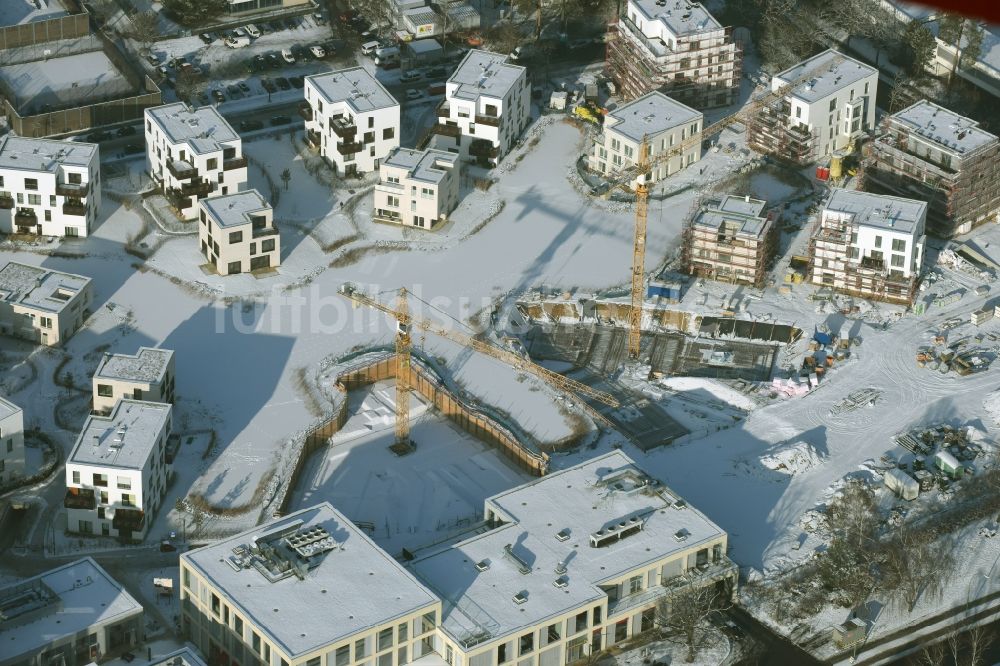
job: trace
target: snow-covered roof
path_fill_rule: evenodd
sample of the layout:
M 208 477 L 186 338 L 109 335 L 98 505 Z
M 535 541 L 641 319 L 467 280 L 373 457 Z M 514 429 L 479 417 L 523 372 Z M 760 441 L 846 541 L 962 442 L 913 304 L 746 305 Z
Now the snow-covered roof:
M 95 378 L 154 383 L 162 381 L 167 368 L 174 352 L 170 350 L 159 349 L 147 347 L 140 347 L 137 353 L 132 355 L 118 353 L 105 355 L 95 374 Z
M 9 134 L 0 139 L 0 169 L 16 169 L 57 173 L 59 166 L 86 167 L 90 165 L 99 149 L 96 144 L 71 141 L 17 137 Z
M 677 37 L 681 37 L 706 31 L 721 29 L 721 25 L 705 8 L 701 3 L 684 0 L 667 0 L 665 4 L 659 4 L 658 0 L 629 0 L 629 5 L 638 9 L 646 18 L 660 20 L 670 32 Z
M 408 178 L 434 183 L 440 183 L 458 162 L 457 155 L 446 151 L 434 149 L 428 149 L 421 151 L 403 148 L 398 148 L 385 159 L 384 165 L 406 169 Z
M 809 103 L 816 102 L 847 88 L 864 79 L 873 76 L 877 77 L 877 70 L 859 61 L 831 49 L 828 49 L 776 75 L 772 80 L 772 90 L 778 90 L 781 86 L 810 74 L 810 79 L 795 86 L 788 94 Z
M 890 122 L 895 125 L 904 127 L 925 141 L 951 153 L 961 155 L 998 141 L 998 137 L 980 128 L 977 121 L 963 116 L 927 100 L 922 100 L 890 116 Z
M 193 110 L 180 102 L 172 104 L 146 109 L 147 117 L 158 125 L 171 144 L 187 143 L 193 151 L 199 154 L 205 154 L 223 150 L 225 144 L 240 140 L 239 136 L 214 106 L 203 106 Z
M 421 610 L 437 608 L 438 599 L 403 567 L 373 542 L 349 520 L 325 501 L 219 542 L 181 555 L 182 561 L 207 579 L 223 597 L 243 614 L 286 654 L 294 659 L 365 630 Z M 247 554 L 242 567 L 234 549 L 269 544 L 291 567 L 283 575 L 267 567 L 262 557 Z M 319 541 L 296 548 L 296 540 L 309 539 L 318 531 Z
M 21 412 L 22 410 L 16 405 L 0 396 L 0 421 L 1 421 Z
M 738 225 L 738 234 L 756 239 L 760 237 L 767 227 L 767 220 L 762 214 L 763 210 L 766 205 L 765 201 L 745 196 L 726 195 L 719 201 L 711 201 L 703 207 L 695 219 L 696 225 L 717 229 L 727 223 L 732 223 Z
M 24 579 L 0 589 L 0 605 L 4 619 L 0 626 L 0 641 L 6 661 L 17 662 L 22 658 L 33 657 L 50 645 L 83 634 L 92 627 L 116 623 L 143 613 L 142 606 L 116 581 L 89 556 L 30 578 Z
M 724 536 L 724 531 L 686 503 L 677 503 L 681 498 L 649 476 L 621 451 L 614 451 L 489 498 L 485 506 L 502 520 L 504 525 L 414 560 L 410 565 L 417 575 L 441 595 L 444 601 L 443 628 L 459 642 L 487 632 L 492 640 L 608 597 L 598 586 L 679 552 Z M 619 533 L 625 535 L 594 548 L 592 542 Z M 528 599 L 520 604 L 513 598 L 523 592 Z M 685 529 L 687 538 L 679 542 L 675 535 Z
M 31 0 L 7 0 L 0 3 L 0 26 L 9 26 L 53 19 L 68 15 L 63 5 L 55 0 L 37 3 Z
M 425 55 L 431 53 L 435 53 L 443 50 L 441 43 L 437 40 L 433 38 L 427 38 L 423 39 L 417 39 L 406 43 L 407 48 L 415 55 Z
M 620 134 L 635 142 L 640 142 L 645 135 L 651 140 L 660 134 L 680 126 L 699 121 L 704 117 L 702 113 L 679 102 L 658 91 L 652 91 L 622 106 L 607 114 L 605 121 L 606 130 Z
M 921 20 L 930 18 L 934 16 L 938 10 L 932 8 L 924 5 L 907 2 L 903 0 L 881 0 L 882 6 L 897 15 L 900 19 L 909 20 Z
M 78 275 L 60 272 L 16 262 L 10 262 L 0 270 L 0 300 L 19 305 L 54 313 L 61 313 L 70 301 L 76 297 L 90 282 L 90 278 Z
M 919 223 L 926 218 L 927 202 L 904 198 L 833 187 L 830 196 L 823 207 L 827 211 L 852 214 L 854 224 L 864 227 L 872 227 L 910 234 L 915 232 Z
M 254 189 L 240 192 L 201 199 L 199 203 L 206 213 L 218 227 L 223 228 L 251 224 L 250 216 L 255 213 L 260 213 L 271 209 L 270 205 L 257 190 Z
M 195 651 L 187 647 L 185 647 L 158 658 L 148 666 L 207 666 L 202 659 Z
M 470 101 L 475 101 L 482 95 L 497 99 L 503 98 L 517 83 L 519 79 L 525 75 L 525 67 L 507 63 L 507 56 L 474 48 L 468 52 L 448 80 L 447 84 L 456 84 L 449 97 Z
M 93 415 L 88 417 L 68 459 L 67 464 L 75 464 L 138 470 L 143 468 L 168 425 L 172 407 L 168 404 L 128 399 L 121 399 L 115 405 L 111 413 L 107 416 Z
M 357 114 L 390 107 L 398 106 L 398 102 L 388 91 L 371 73 L 360 66 L 326 73 L 312 75 L 305 78 L 306 84 L 318 92 L 326 102 L 332 104 L 340 102 L 347 103 Z

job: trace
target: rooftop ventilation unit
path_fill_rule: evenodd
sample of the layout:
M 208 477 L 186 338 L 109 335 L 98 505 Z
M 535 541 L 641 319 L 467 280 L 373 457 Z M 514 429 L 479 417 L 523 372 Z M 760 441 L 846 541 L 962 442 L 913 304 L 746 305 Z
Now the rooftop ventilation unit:
M 477 571 L 482 572 L 489 570 L 490 564 L 488 560 L 483 560 L 478 562 L 474 565 Z
M 526 603 L 528 599 L 528 592 L 525 590 L 514 595 L 513 600 L 515 604 L 520 605 Z
M 555 568 L 555 573 L 560 574 L 565 574 L 567 571 L 567 567 L 565 561 L 558 561 Z
M 518 565 L 518 569 L 521 574 L 524 575 L 531 573 L 532 569 L 527 563 L 513 552 L 513 548 L 511 544 L 504 545 L 504 554 L 512 560 Z
M 685 500 L 681 499 L 676 500 L 672 505 L 675 510 L 682 510 L 687 508 L 687 504 Z
M 683 528 L 674 533 L 674 539 L 678 542 L 682 542 L 686 541 L 690 534 L 686 528 Z
M 570 531 L 568 528 L 564 528 L 557 533 L 555 537 L 558 541 L 563 542 L 567 541 L 570 537 Z
M 633 517 L 628 519 L 624 519 L 607 527 L 601 529 L 595 532 L 590 535 L 590 541 L 591 547 L 599 548 L 621 540 L 638 533 L 643 530 L 643 521 L 638 517 Z
M 556 579 L 553 583 L 554 586 L 561 589 L 567 587 L 568 583 L 568 577 L 564 576 L 560 576 L 560 577 Z

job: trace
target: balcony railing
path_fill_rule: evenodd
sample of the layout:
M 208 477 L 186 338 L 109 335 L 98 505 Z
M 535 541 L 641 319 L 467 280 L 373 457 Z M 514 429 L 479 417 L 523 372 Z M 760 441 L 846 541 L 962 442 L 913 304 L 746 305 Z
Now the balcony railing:
M 458 138 L 461 136 L 461 132 L 460 128 L 456 126 L 438 123 L 433 126 L 431 133 Z
M 499 152 L 499 148 L 486 140 L 476 140 L 471 143 L 469 149 L 470 155 L 487 158 L 496 158 Z
M 141 531 L 144 523 L 144 512 L 138 509 L 116 508 L 112 520 L 112 526 L 117 530 Z
M 34 212 L 17 211 L 14 216 L 14 221 L 15 225 L 21 227 L 30 226 L 34 226 L 38 224 L 38 219 Z
M 81 216 L 85 216 L 87 211 L 86 204 L 79 201 L 71 201 L 65 201 L 62 207 L 63 214 L 68 215 Z
M 436 108 L 436 116 L 439 118 L 446 118 L 450 117 L 450 107 L 447 102 L 447 100 L 443 100 Z
M 495 127 L 499 127 L 500 122 L 500 118 L 495 116 L 475 115 L 475 123 Z
M 610 617 L 630 609 L 673 596 L 693 586 L 703 587 L 731 577 L 735 580 L 738 575 L 738 567 L 724 555 L 720 560 L 714 563 L 707 563 L 691 569 L 680 575 L 664 581 L 641 592 L 623 597 L 614 601 L 609 602 L 608 615 Z
M 56 195 L 77 198 L 82 198 L 87 196 L 89 188 L 89 184 L 56 183 Z
M 167 162 L 167 167 L 171 174 L 179 180 L 185 180 L 197 176 L 197 171 L 194 167 L 187 163 L 179 160 L 171 160 Z
M 248 163 L 246 157 L 235 157 L 223 161 L 223 170 L 228 171 L 247 167 Z
M 77 488 L 67 488 L 64 500 L 64 507 L 70 509 L 75 509 L 92 510 L 96 508 L 96 497 L 93 489 Z
M 306 138 L 308 143 L 315 148 L 319 148 L 321 145 L 321 135 L 317 131 L 310 129 L 306 129 Z
M 299 115 L 306 121 L 312 121 L 314 116 L 313 110 L 311 106 L 306 102 L 304 102 L 299 105 L 298 110 Z
M 12 196 L 2 196 L 0 199 L 0 209 L 13 209 L 15 204 Z
M 341 155 L 354 154 L 359 152 L 362 150 L 363 146 L 355 141 L 342 141 L 337 144 L 338 151 Z
M 330 121 L 330 128 L 336 135 L 342 139 L 350 139 L 357 135 L 357 126 L 350 120 L 343 118 L 335 118 Z
M 254 229 L 252 231 L 252 238 L 261 238 L 265 237 L 276 236 L 280 233 L 278 231 L 275 227 L 264 227 L 266 228 Z
M 183 184 L 178 188 L 175 189 L 183 196 L 204 196 L 210 193 L 213 189 L 214 185 L 211 181 L 205 180 L 197 180 L 190 183 Z

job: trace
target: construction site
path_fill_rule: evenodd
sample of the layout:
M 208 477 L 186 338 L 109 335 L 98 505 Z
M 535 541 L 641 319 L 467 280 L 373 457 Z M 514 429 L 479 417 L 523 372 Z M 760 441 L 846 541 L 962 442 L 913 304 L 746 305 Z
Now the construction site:
M 868 191 L 893 193 L 926 201 L 929 207 L 928 218 L 929 231 L 940 237 L 948 238 L 971 231 L 976 226 L 996 220 L 1000 205 L 1000 138 L 978 127 L 978 123 L 923 99 L 907 108 L 885 118 L 875 139 L 865 144 L 862 168 L 859 172 L 859 187 Z
M 786 98 L 781 97 L 761 106 L 759 112 L 750 116 L 747 124 L 749 145 L 753 150 L 799 166 L 807 165 L 814 159 L 819 141 L 819 128 L 810 129 L 806 124 L 792 122 L 791 117 L 791 102 Z

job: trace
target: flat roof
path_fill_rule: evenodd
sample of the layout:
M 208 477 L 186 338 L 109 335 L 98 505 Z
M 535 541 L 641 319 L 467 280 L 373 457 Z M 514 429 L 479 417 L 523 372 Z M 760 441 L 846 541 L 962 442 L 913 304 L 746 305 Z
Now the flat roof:
M 120 399 L 108 416 L 92 415 L 88 417 L 69 457 L 67 463 L 127 469 L 140 469 L 144 466 L 167 423 L 171 413 L 171 406 L 167 404 L 127 399 Z
M 0 270 L 0 300 L 53 313 L 61 313 L 70 301 L 74 298 L 91 282 L 90 278 L 73 274 L 60 272 L 16 262 L 10 262 Z
M 308 76 L 304 79 L 312 85 L 328 104 L 346 102 L 357 114 L 390 107 L 398 106 L 398 102 L 378 80 L 361 66 Z
M 20 169 L 56 173 L 59 166 L 88 167 L 100 150 L 97 144 L 72 141 L 19 137 L 8 134 L 0 138 L 0 168 L 9 169 Z
M 56 18 L 69 15 L 68 13 L 57 0 L 51 0 L 37 4 L 32 0 L 6 0 L 0 4 L 0 26 L 9 26 L 23 24 Z
M 647 18 L 659 20 L 676 36 L 684 36 L 709 30 L 716 30 L 723 27 L 699 2 L 689 2 L 685 0 L 667 0 L 665 5 L 658 4 L 657 0 L 629 0 L 629 4 L 638 8 Z
M 166 370 L 174 352 L 170 350 L 159 349 L 141 346 L 135 355 L 117 353 L 105 355 L 95 374 L 96 378 L 155 383 L 163 380 Z
M 913 233 L 919 220 L 925 217 L 927 204 L 923 201 L 833 187 L 829 198 L 823 207 L 828 210 L 853 214 L 855 223 L 859 225 L 880 228 L 905 233 Z
M 148 666 L 207 666 L 202 659 L 195 651 L 190 648 L 186 647 L 157 658 Z
M 4 618 L 0 625 L 0 641 L 7 659 L 37 653 L 57 641 L 83 633 L 91 627 L 117 622 L 142 614 L 143 608 L 127 591 L 90 557 L 81 559 L 19 582 L 0 588 L 0 605 Z
M 963 154 L 997 141 L 998 137 L 980 128 L 977 121 L 963 116 L 927 100 L 922 100 L 890 116 L 892 122 L 903 126 L 926 141 L 957 154 Z
M 757 238 L 766 230 L 768 220 L 761 215 L 767 202 L 747 196 L 725 195 L 721 200 L 709 202 L 698 214 L 695 220 L 695 224 L 716 229 L 728 222 L 739 225 L 738 234 Z
M 507 56 L 474 48 L 468 52 L 448 80 L 447 84 L 456 84 L 452 97 L 468 101 L 476 101 L 482 94 L 495 98 L 503 98 L 525 72 L 524 67 L 507 63 Z
M 182 560 L 203 576 L 232 604 L 286 653 L 293 658 L 329 645 L 366 629 L 390 622 L 438 603 L 436 596 L 327 501 L 218 542 L 181 555 Z M 271 570 L 265 575 L 266 559 L 241 549 L 267 542 L 293 566 L 280 575 Z M 315 528 L 322 528 L 319 552 L 308 560 L 293 551 L 293 539 L 308 539 Z M 302 579 L 295 572 L 296 566 L 303 566 Z
M 256 189 L 252 189 L 225 195 L 215 196 L 200 200 L 200 204 L 208 216 L 221 228 L 251 224 L 249 215 L 263 211 L 271 210 L 271 206 Z
M 506 524 L 411 562 L 410 568 L 445 599 L 443 628 L 460 641 L 485 633 L 489 640 L 505 636 L 608 596 L 597 586 L 678 552 L 724 535 L 724 531 L 686 503 L 678 503 L 680 497 L 645 473 L 625 453 L 614 451 L 567 469 L 556 472 L 487 499 L 486 503 Z M 593 547 L 591 539 L 612 533 L 621 522 L 642 528 L 601 547 Z M 515 603 L 514 596 L 526 591 L 527 601 Z M 674 536 L 685 529 L 686 538 L 680 542 Z
M 93 50 L 24 61 L 0 67 L 0 76 L 16 94 L 16 99 L 11 99 L 11 103 L 24 115 L 128 97 L 142 91 L 136 89 L 126 76 L 99 47 Z M 23 46 L 13 50 L 27 51 L 36 57 L 43 55 L 40 51 L 47 48 L 56 55 L 61 51 L 61 43 L 45 43 L 37 46 Z M 61 131 L 62 125 L 55 125 L 51 131 Z
M 3 420 L 22 411 L 17 405 L 0 396 L 0 420 Z
M 421 39 L 413 40 L 409 42 L 405 42 L 406 45 L 414 54 L 419 55 L 437 52 L 443 50 L 441 43 L 437 39 L 431 38 Z
M 203 106 L 193 110 L 183 103 L 177 103 L 146 109 L 147 117 L 157 124 L 172 144 L 188 143 L 195 153 L 204 154 L 223 150 L 223 144 L 241 139 L 226 120 L 213 106 Z
M 636 142 L 641 142 L 644 136 L 652 137 L 669 130 L 702 119 L 704 114 L 671 98 L 659 91 L 652 91 L 608 113 L 605 124 L 608 130 L 618 133 Z M 607 120 L 618 121 L 608 125 Z
M 832 49 L 828 49 L 776 75 L 772 81 L 772 90 L 776 90 L 783 84 L 811 74 L 810 80 L 795 86 L 788 94 L 809 103 L 815 102 L 852 85 L 863 79 L 873 75 L 877 76 L 877 70 L 861 62 Z
M 457 163 L 457 155 L 446 151 L 435 149 L 428 149 L 421 151 L 403 148 L 398 148 L 385 159 L 384 164 L 408 170 L 408 178 L 435 183 L 439 183 L 445 178 L 449 171 L 438 166 L 443 161 L 453 168 Z

